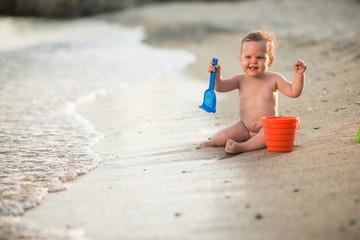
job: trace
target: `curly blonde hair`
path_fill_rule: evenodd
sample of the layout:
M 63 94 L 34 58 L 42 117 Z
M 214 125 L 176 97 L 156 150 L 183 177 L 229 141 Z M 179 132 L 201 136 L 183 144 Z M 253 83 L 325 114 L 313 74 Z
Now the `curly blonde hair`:
M 262 30 L 258 30 L 256 31 L 252 31 L 246 34 L 242 41 L 241 48 L 242 51 L 243 44 L 244 42 L 255 41 L 266 41 L 267 45 L 267 52 L 270 58 L 273 58 L 275 53 L 275 46 L 276 38 L 274 33 L 269 31 Z

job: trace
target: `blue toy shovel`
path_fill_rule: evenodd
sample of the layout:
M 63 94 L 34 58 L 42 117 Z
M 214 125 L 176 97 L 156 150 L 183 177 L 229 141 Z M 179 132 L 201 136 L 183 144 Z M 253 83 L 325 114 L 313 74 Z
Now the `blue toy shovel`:
M 212 112 L 215 113 L 216 111 L 216 96 L 214 91 L 215 81 L 215 80 L 217 69 L 215 68 L 215 71 L 211 73 L 210 78 L 209 88 L 205 91 L 204 96 L 203 104 L 200 106 L 198 106 L 208 112 Z M 215 66 L 218 64 L 218 60 L 217 58 L 213 58 L 213 65 Z

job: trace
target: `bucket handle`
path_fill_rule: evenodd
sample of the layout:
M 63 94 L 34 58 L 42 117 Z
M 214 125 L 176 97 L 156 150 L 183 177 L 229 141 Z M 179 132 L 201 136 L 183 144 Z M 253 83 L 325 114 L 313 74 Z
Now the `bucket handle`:
M 300 129 L 301 126 L 300 121 L 301 120 L 297 119 L 297 126 L 296 130 Z

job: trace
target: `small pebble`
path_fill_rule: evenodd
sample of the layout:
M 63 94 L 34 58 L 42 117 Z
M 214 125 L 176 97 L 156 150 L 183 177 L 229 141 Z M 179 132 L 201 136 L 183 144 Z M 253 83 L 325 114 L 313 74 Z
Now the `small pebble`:
M 327 74 L 329 76 L 336 76 L 336 73 L 334 72 L 328 71 Z
M 340 226 L 339 229 L 340 232 L 347 232 L 347 228 L 344 226 Z
M 321 128 L 322 127 L 316 127 L 313 129 L 317 130 Z
M 298 190 L 300 189 L 294 189 L 293 192 L 295 192 L 295 193 L 300 191 Z
M 350 226 L 354 226 L 356 224 L 356 220 L 355 219 L 351 219 L 349 223 Z
M 173 215 L 176 217 L 180 217 L 181 215 L 181 213 L 177 212 Z
M 257 214 L 255 217 L 256 220 L 260 220 L 264 218 L 263 217 L 261 214 Z

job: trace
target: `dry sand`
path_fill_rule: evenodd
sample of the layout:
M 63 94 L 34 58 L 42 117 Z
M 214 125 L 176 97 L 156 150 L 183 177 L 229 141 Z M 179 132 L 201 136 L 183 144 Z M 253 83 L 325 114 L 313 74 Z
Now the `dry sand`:
M 112 92 L 78 108 L 78 112 L 91 121 L 99 131 L 106 135 L 105 139 L 96 145 L 94 150 L 102 156 L 104 163 L 95 170 L 73 182 L 69 190 L 48 196 L 39 206 L 25 214 L 24 218 L 42 226 L 64 229 L 84 228 L 89 238 L 98 239 L 360 239 L 360 145 L 356 143 L 356 135 L 360 122 L 360 40 L 360 5 L 354 1 L 331 1 L 320 0 L 292 1 L 273 0 L 207 4 L 192 3 L 154 4 L 97 18 L 130 26 L 144 25 L 148 33 L 147 43 L 157 47 L 183 48 L 196 55 L 197 61 L 186 69 L 151 81 Z M 223 148 L 195 149 L 200 142 L 237 119 L 237 93 L 218 94 L 217 114 L 208 114 L 198 108 L 202 101 L 202 94 L 207 87 L 209 75 L 206 71 L 211 57 L 218 57 L 226 77 L 240 71 L 237 56 L 242 35 L 249 30 L 263 28 L 274 31 L 279 40 L 275 62 L 271 70 L 282 74 L 292 82 L 293 64 L 299 57 L 308 64 L 305 89 L 300 98 L 292 99 L 280 96 L 279 114 L 301 117 L 301 129 L 297 132 L 294 151 L 290 153 L 269 153 L 266 149 L 232 156 L 225 154 Z

